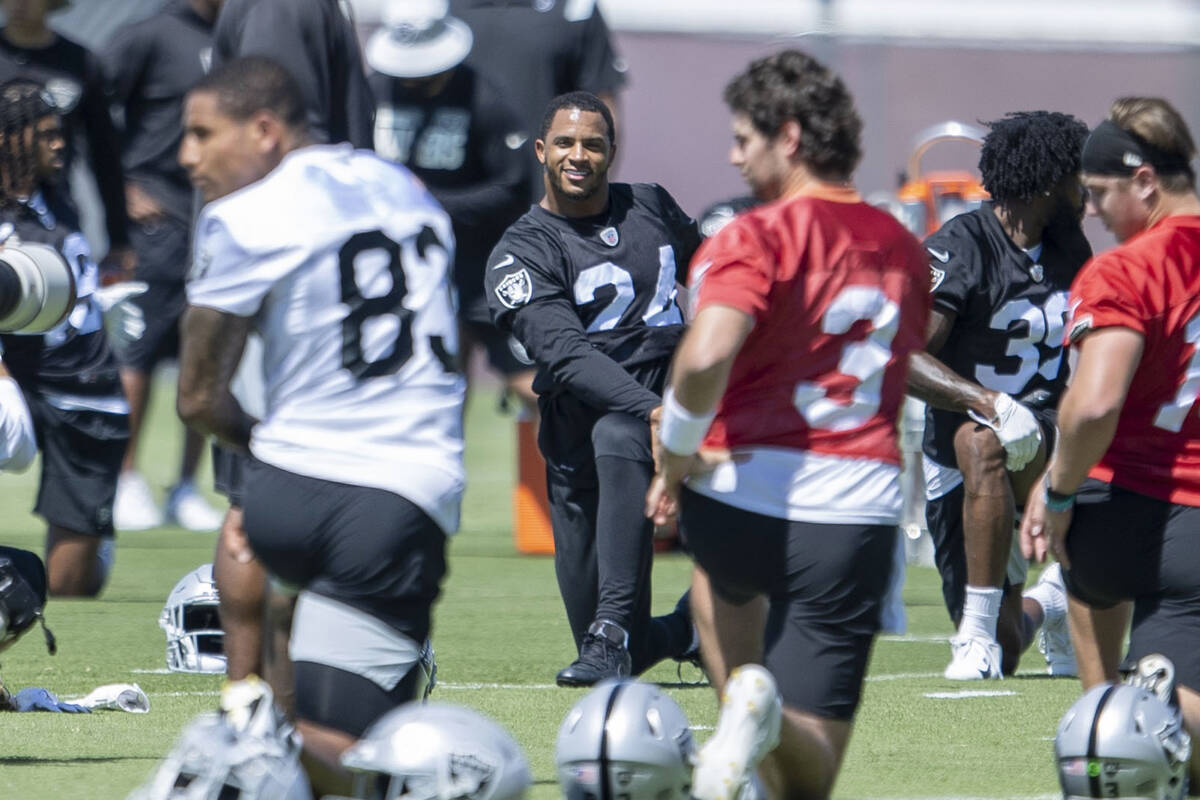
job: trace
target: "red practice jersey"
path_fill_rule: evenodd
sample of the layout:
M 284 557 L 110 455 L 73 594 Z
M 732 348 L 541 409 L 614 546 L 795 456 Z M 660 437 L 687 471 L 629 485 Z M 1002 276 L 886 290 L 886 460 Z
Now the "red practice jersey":
M 1200 216 L 1169 216 L 1115 249 L 1094 258 L 1082 270 L 1071 287 L 1073 316 L 1067 339 L 1074 342 L 1093 329 L 1115 326 L 1134 330 L 1144 336 L 1144 349 L 1121 412 L 1113 443 L 1089 476 L 1153 497 L 1184 505 L 1200 506 L 1200 417 L 1195 404 L 1200 391 L 1200 230 Z
M 918 241 L 890 215 L 862 202 L 854 190 L 821 188 L 744 213 L 702 246 L 694 258 L 690 279 L 697 313 L 709 305 L 729 306 L 753 316 L 755 325 L 735 360 L 729 382 L 704 446 L 750 453 L 772 462 L 761 478 L 786 482 L 788 496 L 745 501 L 753 481 L 739 474 L 739 499 L 718 498 L 762 513 L 818 521 L 890 521 L 900 502 L 894 479 L 898 473 L 897 418 L 904 395 L 909 352 L 923 348 L 930 305 L 928 257 Z M 691 486 L 716 496 L 719 480 Z M 764 482 L 760 494 L 773 492 Z

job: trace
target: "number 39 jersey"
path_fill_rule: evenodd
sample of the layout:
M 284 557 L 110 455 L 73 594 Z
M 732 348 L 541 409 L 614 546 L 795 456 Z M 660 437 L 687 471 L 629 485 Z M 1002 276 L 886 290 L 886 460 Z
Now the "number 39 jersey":
M 1035 259 L 1011 241 L 990 206 L 957 216 L 925 240 L 926 258 L 930 268 L 934 309 L 956 317 L 944 347 L 935 356 L 962 377 L 992 390 L 1004 392 L 1033 408 L 1055 408 L 1068 374 L 1061 337 L 1068 311 L 1067 300 L 1069 284 L 1092 253 L 1078 225 L 1053 226 L 1045 231 L 1040 252 Z M 968 419 L 965 415 L 930 407 L 927 411 L 925 453 L 942 466 L 957 467 L 953 445 L 954 431 Z
M 829 523 L 891 524 L 898 519 L 900 507 L 897 417 L 904 393 L 908 354 L 923 345 L 929 308 L 927 264 L 919 243 L 890 215 L 862 202 L 853 190 L 821 188 L 743 213 L 702 246 L 693 260 L 690 278 L 699 313 L 711 305 L 729 306 L 753 316 L 754 326 L 733 363 L 729 383 L 703 446 L 732 449 L 736 457 L 706 477 L 691 477 L 689 487 L 735 507 L 780 518 Z
M 188 303 L 254 319 L 254 330 L 262 339 L 266 416 L 253 430 L 250 449 L 258 459 L 291 472 L 337 482 L 389 490 L 422 507 L 448 534 L 457 529 L 464 479 L 461 420 L 465 383 L 453 364 L 458 342 L 454 302 L 448 278 L 454 245 L 449 219 L 421 184 L 402 167 L 346 145 L 306 147 L 293 152 L 266 178 L 205 207 L 197 223 L 194 266 L 187 285 Z
M 1144 337 L 1143 351 L 1119 417 L 1113 443 L 1089 475 L 1145 495 L 1183 505 L 1200 506 L 1200 413 L 1195 402 L 1200 394 L 1200 216 L 1168 217 L 1115 249 L 1099 255 L 1082 270 L 1072 286 L 1070 337 L 1075 342 L 1094 329 L 1116 326 L 1136 331 Z

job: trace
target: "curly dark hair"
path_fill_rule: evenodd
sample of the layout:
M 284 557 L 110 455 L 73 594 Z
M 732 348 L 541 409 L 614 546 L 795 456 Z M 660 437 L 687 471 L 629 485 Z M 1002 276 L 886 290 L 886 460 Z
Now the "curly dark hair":
M 1028 203 L 1038 194 L 1052 189 L 1064 178 L 1080 170 L 1080 155 L 1089 131 L 1085 124 L 1070 114 L 1040 110 L 1012 112 L 997 120 L 983 123 L 990 129 L 983 142 L 979 163 L 983 186 L 997 203 L 1021 202 Z
M 786 50 L 752 62 L 744 72 L 734 77 L 724 90 L 723 98 L 733 112 L 745 114 L 758 132 L 769 138 L 775 137 L 788 119 L 796 119 L 801 129 L 801 159 L 821 179 L 844 180 L 850 176 L 862 157 L 861 136 L 863 123 L 854 106 L 853 97 L 839 77 L 818 61 L 798 50 Z

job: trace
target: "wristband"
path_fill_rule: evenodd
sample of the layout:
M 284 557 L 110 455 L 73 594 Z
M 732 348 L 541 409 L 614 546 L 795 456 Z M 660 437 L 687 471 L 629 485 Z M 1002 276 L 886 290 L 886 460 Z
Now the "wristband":
M 1051 487 L 1049 473 L 1047 472 L 1043 481 L 1044 493 L 1044 503 L 1047 509 L 1056 513 L 1062 513 L 1070 510 L 1073 506 L 1075 502 L 1075 497 L 1074 493 L 1061 493 L 1054 491 Z
M 668 387 L 663 399 L 663 411 L 659 431 L 659 440 L 663 447 L 677 455 L 691 455 L 697 452 L 716 414 L 715 410 L 706 414 L 695 414 L 679 404 L 674 395 L 673 388 Z

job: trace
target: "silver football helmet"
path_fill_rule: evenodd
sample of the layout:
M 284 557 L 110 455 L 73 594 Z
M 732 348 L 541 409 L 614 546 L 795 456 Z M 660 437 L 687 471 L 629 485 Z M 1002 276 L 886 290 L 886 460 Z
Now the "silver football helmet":
M 1191 740 L 1183 725 L 1180 710 L 1167 704 L 1152 690 L 1139 685 L 1102 684 L 1092 688 L 1071 706 L 1060 722 L 1055 741 L 1055 754 L 1061 788 L 1066 799 L 1099 797 L 1144 798 L 1151 800 L 1182 800 L 1187 794 Z M 1161 656 L 1147 656 L 1164 660 Z
M 158 622 L 166 634 L 166 661 L 169 670 L 179 672 L 220 674 L 226 672 L 226 659 L 224 651 L 224 633 L 220 624 L 218 608 L 219 598 L 213 575 L 213 564 L 205 564 L 191 571 L 178 582 L 169 595 Z
M 566 800 L 609 800 L 617 797 L 632 800 L 688 800 L 690 793 L 695 747 L 688 719 L 676 703 L 655 685 L 633 680 L 603 682 L 576 704 L 564 719 L 557 736 L 555 757 L 559 781 Z
M 506 800 L 524 797 L 532 781 L 527 761 L 521 749 L 509 733 L 497 723 L 476 711 L 460 706 L 432 702 L 406 704 L 389 712 L 375 722 L 360 740 L 342 755 L 342 764 L 354 774 L 354 797 L 375 800 Z
M 299 759 L 300 743 L 291 726 L 274 705 L 270 691 L 263 683 L 258 702 L 250 704 L 247 718 L 238 721 L 229 714 L 204 713 L 194 719 L 145 785 L 134 791 L 127 800 L 312 800 L 312 793 Z

